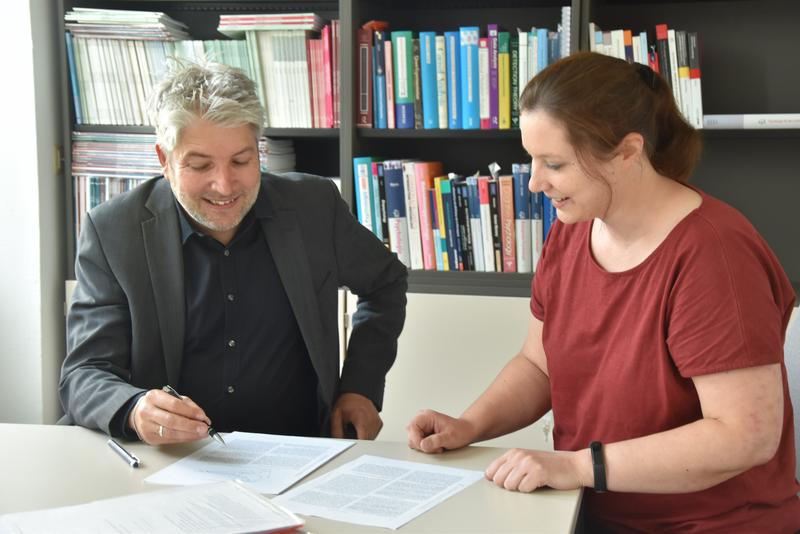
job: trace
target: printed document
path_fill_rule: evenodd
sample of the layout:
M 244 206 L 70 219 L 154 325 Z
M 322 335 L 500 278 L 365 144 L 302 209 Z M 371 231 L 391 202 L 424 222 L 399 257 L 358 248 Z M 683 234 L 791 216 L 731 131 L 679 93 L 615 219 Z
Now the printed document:
M 163 533 L 210 534 L 221 534 L 245 532 L 284 532 L 298 528 L 304 524 L 303 520 L 244 485 L 230 481 L 211 484 L 168 489 L 91 502 L 83 505 L 55 508 L 47 510 L 8 514 L 0 517 L 0 533 L 33 534 L 56 532 L 82 534 L 117 532 L 132 534 L 136 533 L 159 534 Z
M 224 480 L 236 480 L 246 483 L 261 493 L 279 494 L 334 457 L 353 445 L 354 441 L 237 432 L 225 436 L 227 447 L 214 441 L 205 447 L 146 478 L 146 482 L 158 484 L 179 485 L 199 484 Z
M 296 513 L 347 522 L 379 527 L 396 529 L 455 494 L 483 478 L 483 472 L 364 455 L 355 460 L 291 490 L 273 500 Z

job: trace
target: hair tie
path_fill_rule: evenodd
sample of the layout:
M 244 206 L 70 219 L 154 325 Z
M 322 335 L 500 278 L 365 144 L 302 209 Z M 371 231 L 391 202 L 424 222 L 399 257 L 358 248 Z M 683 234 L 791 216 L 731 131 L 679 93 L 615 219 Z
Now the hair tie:
M 640 63 L 634 63 L 635 66 L 640 77 L 647 86 L 654 90 L 656 89 L 657 77 L 655 72 L 647 65 Z

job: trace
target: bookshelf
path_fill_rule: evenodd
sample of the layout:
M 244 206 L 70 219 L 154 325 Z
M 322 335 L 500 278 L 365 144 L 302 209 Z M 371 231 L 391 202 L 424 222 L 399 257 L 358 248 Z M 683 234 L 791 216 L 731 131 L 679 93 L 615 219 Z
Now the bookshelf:
M 401 2 L 374 0 L 273 1 L 267 0 L 58 0 L 61 12 L 77 6 L 162 11 L 188 25 L 193 39 L 221 38 L 216 29 L 219 13 L 315 12 L 327 19 L 339 18 L 341 33 L 341 127 L 335 129 L 267 128 L 265 136 L 293 139 L 299 170 L 330 176 L 341 176 L 343 198 L 354 207 L 352 158 L 356 156 L 371 155 L 392 158 L 410 157 L 443 161 L 446 171 L 487 174 L 487 165 L 495 160 L 509 173 L 511 163 L 526 161 L 517 130 L 382 130 L 355 127 L 356 80 L 354 31 L 367 20 L 388 20 L 391 29 L 430 30 L 440 33 L 460 26 L 496 23 L 509 31 L 525 25 L 544 25 L 554 28 L 560 20 L 560 8 L 565 5 L 572 7 L 572 50 L 587 49 L 589 20 L 608 28 L 627 27 L 651 31 L 654 24 L 664 22 L 678 28 L 699 31 L 702 42 L 703 99 L 706 113 L 757 113 L 800 112 L 800 103 L 794 94 L 800 83 L 800 71 L 790 68 L 792 23 L 800 18 L 800 4 L 791 0 L 721 0 L 664 2 L 656 0 L 499 0 L 492 2 L 473 0 L 405 0 Z M 800 194 L 800 151 L 796 150 L 800 130 L 704 130 L 705 150 L 694 183 L 742 210 L 768 240 L 796 287 L 800 284 L 800 227 L 793 212 Z M 411 271 L 410 292 L 508 296 L 529 296 L 531 274 Z M 65 52 L 62 47 L 63 108 L 67 227 L 71 230 L 73 215 L 70 170 L 70 136 L 74 123 Z M 152 133 L 151 127 L 85 126 L 74 128 L 79 131 Z M 67 230 L 67 272 L 73 276 L 74 236 Z

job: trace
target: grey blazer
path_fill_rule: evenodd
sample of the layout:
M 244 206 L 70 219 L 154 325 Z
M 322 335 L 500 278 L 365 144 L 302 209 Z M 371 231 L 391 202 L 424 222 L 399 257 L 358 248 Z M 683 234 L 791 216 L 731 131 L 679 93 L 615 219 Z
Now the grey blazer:
M 132 397 L 145 390 L 178 383 L 183 353 L 185 311 L 182 254 L 178 216 L 169 183 L 160 176 L 93 209 L 85 218 L 79 242 L 75 270 L 77 282 L 67 320 L 67 355 L 62 368 L 59 392 L 65 415 L 59 423 L 76 424 L 109 432 L 111 419 Z M 367 396 L 381 410 L 385 377 L 395 358 L 398 338 L 404 324 L 407 282 L 407 269 L 377 238 L 355 220 L 332 181 L 298 173 L 262 176 L 261 193 L 268 200 L 270 214 L 261 221 L 263 230 L 319 380 L 320 397 L 329 412 L 339 392 L 355 392 Z M 345 363 L 340 378 L 337 315 L 337 288 L 345 285 L 359 297 Z

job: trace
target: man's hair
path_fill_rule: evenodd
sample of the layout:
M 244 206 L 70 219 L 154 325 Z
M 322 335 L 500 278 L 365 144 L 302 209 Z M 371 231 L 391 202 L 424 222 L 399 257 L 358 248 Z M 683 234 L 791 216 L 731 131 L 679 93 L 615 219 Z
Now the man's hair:
M 149 96 L 148 107 L 149 118 L 156 130 L 157 142 L 166 153 L 170 154 L 177 144 L 182 130 L 194 120 L 200 118 L 222 127 L 250 126 L 256 139 L 260 137 L 263 128 L 264 112 L 257 95 L 254 82 L 240 69 L 213 62 L 200 64 L 175 60 L 166 75 Z

